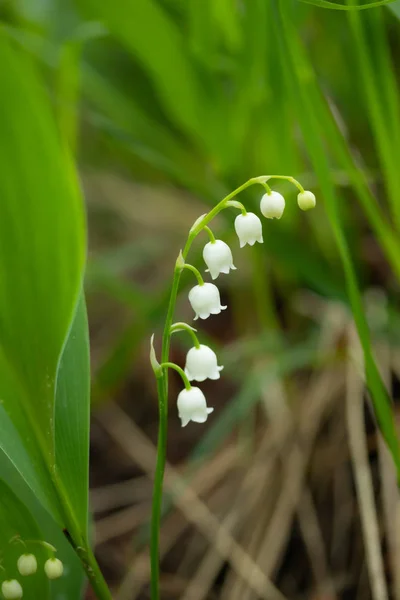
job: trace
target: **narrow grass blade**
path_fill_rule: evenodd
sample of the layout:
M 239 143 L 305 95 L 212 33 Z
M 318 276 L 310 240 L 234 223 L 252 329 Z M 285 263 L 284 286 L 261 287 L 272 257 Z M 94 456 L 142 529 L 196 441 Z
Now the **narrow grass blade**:
M 287 67 L 290 71 L 293 91 L 299 99 L 299 106 L 298 115 L 309 154 L 319 179 L 320 185 L 324 196 L 326 209 L 328 213 L 344 270 L 349 298 L 354 318 L 364 355 L 367 385 L 370 390 L 377 421 L 391 453 L 400 479 L 400 448 L 390 399 L 383 383 L 375 362 L 372 351 L 368 327 L 364 313 L 361 295 L 348 246 L 342 227 L 339 209 L 339 202 L 330 175 L 330 169 L 321 138 L 318 124 L 313 107 L 301 84 L 301 73 L 309 69 L 299 45 L 296 31 L 287 13 L 287 7 L 284 0 L 279 1 L 279 21 L 283 38 L 283 50 Z

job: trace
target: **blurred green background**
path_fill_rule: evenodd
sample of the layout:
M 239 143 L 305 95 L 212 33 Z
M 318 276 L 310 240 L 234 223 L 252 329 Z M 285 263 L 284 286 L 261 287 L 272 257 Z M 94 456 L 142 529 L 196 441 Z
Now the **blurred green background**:
M 200 324 L 200 338 L 217 349 L 225 368 L 221 381 L 202 386 L 215 411 L 205 426 L 180 427 L 175 401 L 181 382 L 171 374 L 168 458 L 162 542 L 162 597 L 188 600 L 280 598 L 268 582 L 270 578 L 286 598 L 400 599 L 398 494 L 392 462 L 378 432 L 363 382 L 362 355 L 354 334 L 353 316 L 363 342 L 368 386 L 378 407 L 386 402 L 369 356 L 372 350 L 389 393 L 396 399 L 400 373 L 398 297 L 400 270 L 399 100 L 400 2 L 364 11 L 332 11 L 293 0 L 2 0 L 0 14 L 7 34 L 30 54 L 45 78 L 60 129 L 75 153 L 87 202 L 89 245 L 86 285 L 92 344 L 93 412 L 91 476 L 96 548 L 104 572 L 118 600 L 148 599 L 148 540 L 157 425 L 156 391 L 148 359 L 149 337 L 154 331 L 159 344 L 174 262 L 194 220 L 241 183 L 256 175 L 290 174 L 317 195 L 317 209 L 305 214 L 297 209 L 295 189 L 284 183 L 272 184 L 288 200 L 282 220 L 264 222 L 264 245 L 239 251 L 231 211 L 225 211 L 213 225 L 214 232 L 232 246 L 237 272 L 217 280 L 227 311 Z M 184 274 L 176 319 L 192 321 L 187 295 L 192 277 Z M 185 337 L 174 336 L 170 359 L 182 365 L 189 344 Z M 239 200 L 256 213 L 262 189 L 250 188 Z M 191 262 L 203 270 L 200 240 L 193 249 Z M 190 487 L 181 491 L 182 477 Z

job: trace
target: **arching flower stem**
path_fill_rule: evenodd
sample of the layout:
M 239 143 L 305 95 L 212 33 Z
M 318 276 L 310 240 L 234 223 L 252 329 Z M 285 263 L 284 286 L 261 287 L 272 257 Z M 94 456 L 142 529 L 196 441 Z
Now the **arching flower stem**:
M 214 235 L 212 231 L 208 226 L 204 226 L 204 231 L 206 231 L 209 236 L 210 242 L 213 244 L 215 244 L 216 240 Z
M 302 185 L 294 178 L 290 176 L 271 175 L 265 178 L 265 183 L 271 179 L 280 179 L 288 181 L 294 185 L 299 191 L 303 193 L 305 191 Z M 267 192 L 268 194 L 268 189 Z
M 191 385 L 188 378 L 183 369 L 174 363 L 170 362 L 165 362 L 160 365 L 162 369 L 164 369 L 171 368 L 177 372 L 178 372 L 182 379 L 186 389 L 189 390 L 191 389 Z
M 232 207 L 240 209 L 243 215 L 245 216 L 247 213 L 247 211 L 244 205 L 241 203 L 237 201 L 233 200 L 229 201 L 227 201 L 224 208 L 228 208 Z
M 195 331 L 196 330 L 186 323 L 182 322 L 177 322 L 171 326 L 170 331 L 171 334 L 181 331 L 186 331 L 191 337 L 196 348 L 200 348 L 200 343 L 195 332 Z
M 152 512 L 150 552 L 151 566 L 151 600 L 159 600 L 159 534 L 163 480 L 166 455 L 168 408 L 168 377 L 167 370 L 163 370 L 162 376 L 157 377 L 157 387 L 159 411 L 159 421 L 157 455 L 157 459 L 154 483 Z M 262 176 L 252 178 L 231 192 L 191 228 L 185 245 L 176 262 L 162 340 L 161 363 L 168 363 L 171 338 L 171 331 L 182 270 L 185 261 L 193 242 L 199 233 L 223 210 L 228 207 L 230 202 L 240 193 L 253 185 L 260 184 L 263 188 L 271 176 Z M 287 179 L 296 185 L 303 192 L 302 187 L 291 177 L 275 176 L 278 178 Z M 242 204 L 241 209 L 246 215 L 246 210 Z
M 266 183 L 261 183 L 261 184 L 264 188 L 265 189 L 267 194 L 270 195 L 271 195 L 272 191 L 268 184 L 265 182 Z
M 182 267 L 182 269 L 186 269 L 192 271 L 196 277 L 197 280 L 199 285 L 202 286 L 204 285 L 204 281 L 198 269 L 191 265 L 185 263 Z

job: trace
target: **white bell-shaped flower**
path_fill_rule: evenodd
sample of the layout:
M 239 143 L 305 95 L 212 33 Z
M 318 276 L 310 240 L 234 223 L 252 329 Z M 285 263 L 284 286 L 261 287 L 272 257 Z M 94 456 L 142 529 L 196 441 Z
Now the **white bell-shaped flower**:
M 23 576 L 28 576 L 36 573 L 37 569 L 37 561 L 36 557 L 32 554 L 24 554 L 19 557 L 17 562 L 17 566 L 19 573 Z
M 185 389 L 180 392 L 177 400 L 179 419 L 180 417 L 182 427 L 184 427 L 191 421 L 198 423 L 205 423 L 209 415 L 215 409 L 207 407 L 206 399 L 202 391 L 197 387 L 192 387 L 189 390 Z
M 279 193 L 275 191 L 271 191 L 270 195 L 267 193 L 262 196 L 260 206 L 261 213 L 267 218 L 271 219 L 275 218 L 280 219 L 284 211 L 285 207 L 285 200 L 283 196 Z
M 63 574 L 64 569 L 63 564 L 60 559 L 54 558 L 50 558 L 45 562 L 44 569 L 46 575 L 48 579 L 52 580 L 60 578 Z
M 204 319 L 208 318 L 212 314 L 219 314 L 221 310 L 225 310 L 228 306 L 222 306 L 220 300 L 220 296 L 218 288 L 213 283 L 205 283 L 202 285 L 197 285 L 190 290 L 189 295 L 189 301 L 195 313 L 194 321 L 199 318 Z
M 310 191 L 305 190 L 307 191 L 301 192 L 299 193 L 297 197 L 298 206 L 299 206 L 301 210 L 306 211 L 311 209 L 315 207 L 316 203 L 316 198 L 314 194 Z
M 209 379 L 216 380 L 220 378 L 220 372 L 223 368 L 223 366 L 218 366 L 216 353 L 212 349 L 205 345 L 200 344 L 199 348 L 194 347 L 189 350 L 186 358 L 185 373 L 190 381 L 194 380 L 200 382 L 201 382 L 208 378 Z
M 233 264 L 233 259 L 231 249 L 226 243 L 221 240 L 215 240 L 215 242 L 208 242 L 203 249 L 203 258 L 207 266 L 213 280 L 217 278 L 220 273 L 229 274 L 230 269 L 235 270 L 236 268 Z
M 11 580 L 7 580 L 3 582 L 1 586 L 1 590 L 3 595 L 6 600 L 17 600 L 23 597 L 23 590 L 21 584 L 17 580 L 13 579 Z
M 257 242 L 262 243 L 263 241 L 261 221 L 257 215 L 251 212 L 244 214 L 239 214 L 236 218 L 234 224 L 236 232 L 238 236 L 241 248 L 247 244 L 252 246 Z

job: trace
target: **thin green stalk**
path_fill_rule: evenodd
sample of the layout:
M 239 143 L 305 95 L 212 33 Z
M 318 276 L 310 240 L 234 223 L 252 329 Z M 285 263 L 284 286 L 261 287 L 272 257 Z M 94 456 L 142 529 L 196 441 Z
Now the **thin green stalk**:
M 195 347 L 198 348 L 200 347 L 200 343 L 195 332 L 194 328 L 193 328 L 186 323 L 182 322 L 177 322 L 172 325 L 170 331 L 171 334 L 181 331 L 186 331 L 191 337 L 193 341 Z
M 237 201 L 231 200 L 233 201 L 229 201 L 226 203 L 226 207 L 231 207 L 236 208 L 241 210 L 243 216 L 244 214 L 244 217 L 247 213 L 247 211 L 243 204 Z
M 103 576 L 93 552 L 88 542 L 84 537 L 76 520 L 73 509 L 69 501 L 64 485 L 56 473 L 53 473 L 53 481 L 62 505 L 66 527 L 64 533 L 67 539 L 79 557 L 95 594 L 98 600 L 112 600 L 112 596 Z
M 190 390 L 191 389 L 191 385 L 188 378 L 183 369 L 174 363 L 170 362 L 166 362 L 159 365 L 163 369 L 171 368 L 177 372 L 178 372 L 182 379 L 184 383 L 186 390 Z
M 215 243 L 216 241 L 215 237 L 212 231 L 209 227 L 205 226 L 204 229 L 204 231 L 206 231 L 209 237 L 211 243 Z
M 158 600 L 160 596 L 159 593 L 159 539 L 163 481 L 165 467 L 167 436 L 168 410 L 168 400 L 166 390 L 166 373 L 161 377 L 157 379 L 157 388 L 159 412 L 158 439 L 157 459 L 155 472 L 152 511 L 151 528 L 150 552 L 151 574 L 151 600 Z
M 189 270 L 194 273 L 195 276 L 198 282 L 199 287 L 204 285 L 204 281 L 198 269 L 193 266 L 189 264 L 184 264 L 182 268 L 182 269 L 186 269 Z
M 280 21 L 279 34 L 283 44 L 286 63 L 292 78 L 293 91 L 299 99 L 299 107 L 298 116 L 307 144 L 309 152 L 319 178 L 326 200 L 326 207 L 342 263 L 350 302 L 359 338 L 363 349 L 367 386 L 370 391 L 375 412 L 380 429 L 390 451 L 396 467 L 398 480 L 400 481 L 400 447 L 392 411 L 391 400 L 385 387 L 375 362 L 371 346 L 369 330 L 364 312 L 361 294 L 358 288 L 357 279 L 350 252 L 341 224 L 337 198 L 331 180 L 330 169 L 319 132 L 316 112 L 307 91 L 302 85 L 301 74 L 305 71 L 296 30 L 292 24 L 285 0 L 279 0 L 279 8 L 278 13 Z
M 271 179 L 281 179 L 289 181 L 291 183 L 297 187 L 302 194 L 305 191 L 302 185 L 294 178 L 290 176 L 270 175 L 267 179 L 267 181 Z
M 355 162 L 351 149 L 347 143 L 332 113 L 330 106 L 319 85 L 303 46 L 297 43 L 297 55 L 296 59 L 301 66 L 301 71 L 298 76 L 304 93 L 308 95 L 313 108 L 324 135 L 332 147 L 339 161 L 347 172 L 351 182 L 356 192 L 356 197 L 365 213 L 371 226 L 375 233 L 389 262 L 393 269 L 398 279 L 400 279 L 400 244 L 398 238 L 391 225 L 384 217 L 374 195 L 368 185 L 365 174 Z
M 159 600 L 159 535 L 161 512 L 163 481 L 166 457 L 168 406 L 168 374 L 166 370 L 157 375 L 157 388 L 159 412 L 159 424 L 157 450 L 157 458 L 153 491 L 150 558 L 151 562 L 151 600 Z M 229 206 L 229 202 L 242 191 L 255 184 L 264 184 L 270 176 L 260 176 L 249 180 L 222 199 L 212 210 L 194 224 L 190 231 L 184 248 L 177 259 L 174 270 L 172 285 L 163 334 L 161 356 L 161 364 L 168 363 L 172 331 L 171 331 L 182 270 L 185 266 L 185 260 L 193 242 L 197 236 L 210 222 L 217 214 Z M 245 208 L 241 204 L 240 209 Z
M 378 151 L 385 185 L 391 207 L 392 216 L 397 230 L 400 230 L 400 192 L 397 173 L 397 149 L 393 143 L 393 133 L 396 129 L 396 122 L 386 120 L 388 112 L 386 102 L 382 104 L 382 91 L 378 81 L 386 75 L 389 65 L 383 74 L 376 73 L 370 57 L 370 44 L 367 40 L 364 23 L 359 13 L 350 10 L 348 16 L 354 41 L 353 47 L 358 64 L 358 68 L 363 82 L 362 96 L 365 100 L 370 117 L 370 122 Z M 378 49 L 373 44 L 374 52 Z M 354 4 L 350 0 L 350 5 Z

